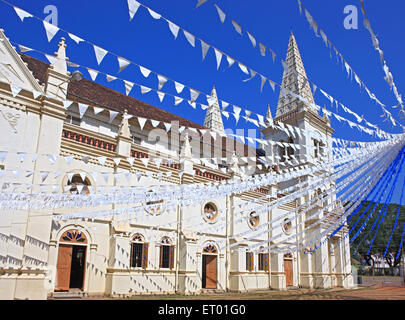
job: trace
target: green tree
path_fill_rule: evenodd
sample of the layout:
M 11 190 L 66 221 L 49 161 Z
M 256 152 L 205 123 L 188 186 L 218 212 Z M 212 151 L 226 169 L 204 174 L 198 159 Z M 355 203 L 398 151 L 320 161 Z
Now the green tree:
M 372 203 L 367 211 L 362 218 L 358 221 L 359 218 L 367 207 L 370 202 L 365 202 L 360 210 L 348 221 L 349 229 L 356 224 L 350 236 L 353 237 L 360 228 L 364 221 L 367 221 L 364 227 L 356 239 L 351 244 L 353 258 L 359 260 L 362 255 L 366 260 L 370 260 L 370 256 L 365 256 L 369 249 L 369 247 L 376 232 L 378 225 L 381 221 L 378 231 L 370 250 L 369 255 L 374 255 L 383 256 L 392 231 L 394 227 L 399 205 L 397 204 L 390 204 L 379 214 L 384 205 L 383 203 Z M 403 247 L 400 246 L 402 232 L 405 221 L 405 206 L 401 206 L 397 221 L 385 259 L 390 267 L 394 267 L 399 265 Z M 401 251 L 398 256 L 398 259 L 395 259 L 400 249 Z M 386 209 L 384 220 L 382 221 L 384 214 L 385 209 Z M 370 213 L 372 213 L 368 220 L 367 219 Z M 373 230 L 371 229 L 375 222 Z

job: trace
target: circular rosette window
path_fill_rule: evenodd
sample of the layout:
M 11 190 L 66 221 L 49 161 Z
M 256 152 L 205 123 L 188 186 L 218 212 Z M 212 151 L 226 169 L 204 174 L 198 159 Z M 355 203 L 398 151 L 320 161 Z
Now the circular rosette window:
M 209 223 L 215 223 L 217 220 L 219 216 L 218 210 L 215 204 L 211 203 L 208 203 L 204 205 L 202 214 L 205 221 Z
M 282 230 L 283 230 L 285 234 L 290 235 L 292 232 L 292 225 L 291 221 L 287 218 L 285 218 L 284 221 L 282 228 Z
M 248 224 L 250 228 L 256 228 L 260 223 L 260 218 L 258 214 L 254 211 L 248 215 Z

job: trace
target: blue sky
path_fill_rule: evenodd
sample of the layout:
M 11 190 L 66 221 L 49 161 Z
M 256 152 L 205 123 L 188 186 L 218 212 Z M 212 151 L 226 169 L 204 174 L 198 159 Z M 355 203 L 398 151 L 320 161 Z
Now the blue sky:
M 348 79 L 345 70 L 325 46 L 320 38 L 315 37 L 304 16 L 300 16 L 297 0 L 274 1 L 254 0 L 246 1 L 224 0 L 209 0 L 199 8 L 195 8 L 197 0 L 142 0 L 141 3 L 149 7 L 193 34 L 276 82 L 281 83 L 282 67 L 279 58 L 274 64 L 269 53 L 264 57 L 260 56 L 258 47 L 253 48 L 245 32 L 247 30 L 281 58 L 285 59 L 290 29 L 294 32 L 304 63 L 308 78 L 345 105 L 386 131 L 396 133 L 401 131 L 381 119 L 381 110 L 355 82 Z M 15 5 L 45 19 L 44 6 L 55 5 L 58 11 L 58 26 L 97 45 L 184 84 L 209 94 L 214 82 L 219 98 L 258 113 L 265 114 L 268 103 L 275 114 L 279 90 L 274 93 L 268 83 L 261 94 L 259 76 L 248 82 L 241 81 L 247 78 L 236 65 L 229 68 L 224 57 L 217 72 L 214 50 L 210 49 L 203 63 L 199 41 L 194 48 L 190 46 L 181 31 L 175 41 L 165 21 L 153 19 L 142 6 L 130 23 L 126 0 L 105 1 L 76 0 L 64 1 L 45 1 L 9 0 Z M 368 31 L 364 27 L 358 0 L 342 1 L 302 0 L 303 4 L 358 75 L 398 120 L 398 109 L 390 108 L 397 103 L 385 80 L 378 55 L 372 46 Z M 54 53 L 61 36 L 67 37 L 67 53 L 71 61 L 116 75 L 118 69 L 116 58 L 109 54 L 98 67 L 92 46 L 82 43 L 78 45 L 61 31 L 48 43 L 43 26 L 35 19 L 26 19 L 22 23 L 12 8 L 0 2 L 0 26 L 12 41 L 49 53 Z M 405 21 L 402 17 L 405 7 L 405 2 L 397 0 L 366 1 L 366 10 L 400 93 L 404 85 L 405 66 L 403 62 Z M 134 88 L 130 95 L 201 124 L 204 119 L 204 111 L 198 108 L 194 110 L 185 103 L 175 108 L 170 100 L 159 101 L 155 94 L 141 95 L 138 88 Z M 363 141 L 374 141 L 372 137 L 340 123 L 333 118 L 334 137 Z M 156 77 L 144 78 L 135 66 L 130 66 L 117 76 L 156 88 Z M 343 11 L 346 5 L 355 5 L 358 9 L 359 26 L 357 30 L 346 30 L 342 24 L 346 15 Z M 96 81 L 123 92 L 122 83 L 108 83 L 100 75 Z M 225 23 L 221 24 L 213 3 L 217 3 L 227 15 Z M 316 104 L 330 107 L 330 102 L 322 96 L 318 90 L 315 96 Z M 236 33 L 231 23 L 232 18 L 242 25 L 244 31 L 242 36 Z M 224 119 L 225 127 L 235 128 L 234 118 Z M 162 90 L 175 94 L 173 84 L 167 83 Z M 249 128 L 243 120 L 238 123 L 237 128 Z M 353 117 L 344 113 L 339 114 L 353 121 Z M 399 191 L 392 201 L 398 202 Z M 31 55 L 44 59 L 36 54 Z

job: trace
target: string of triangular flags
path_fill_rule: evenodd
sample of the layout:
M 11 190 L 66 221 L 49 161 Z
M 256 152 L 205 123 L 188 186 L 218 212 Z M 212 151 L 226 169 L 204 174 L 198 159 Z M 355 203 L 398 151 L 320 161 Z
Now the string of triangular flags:
M 296 77 L 299 75 L 303 77 L 304 81 L 312 84 L 313 89 L 313 93 L 315 96 L 316 89 L 319 89 L 322 94 L 330 101 L 332 107 L 336 102 L 336 109 L 338 109 L 338 104 L 340 104 L 345 112 L 349 113 L 355 116 L 357 120 L 361 122 L 364 116 L 360 116 L 345 106 L 335 98 L 329 94 L 318 85 L 312 81 L 307 78 L 306 75 L 302 74 L 295 70 L 294 71 Z M 259 42 L 260 52 L 261 56 L 265 56 L 267 49 L 272 54 L 273 64 L 277 55 L 272 49 L 271 49 Z M 223 24 L 226 18 L 226 13 L 216 4 L 212 4 L 216 7 L 221 23 Z M 395 127 L 397 124 L 390 112 L 383 107 L 383 116 L 386 116 L 392 123 Z M 246 32 L 251 42 L 253 47 L 256 48 L 257 38 L 248 31 L 246 29 Z M 234 20 L 231 21 L 235 28 L 235 31 L 242 35 L 242 27 Z M 374 95 L 365 87 L 371 99 L 379 102 L 379 99 L 376 100 Z M 349 65 L 345 62 L 346 69 L 348 70 L 348 74 L 352 70 Z M 283 65 L 284 71 L 286 68 L 285 61 L 280 58 L 280 60 Z M 322 37 L 327 40 L 326 36 L 322 30 L 320 30 Z M 359 77 L 354 73 L 357 82 Z M 396 88 L 395 86 L 394 92 Z
M 132 64 L 137 65 L 144 76 L 147 77 L 152 72 L 156 74 L 158 78 L 159 82 L 159 90 L 169 79 L 175 83 L 176 89 L 183 90 L 185 86 L 177 82 L 150 70 L 133 62 L 114 54 L 117 58 L 120 66 L 120 70 L 122 70 L 123 65 L 121 61 L 125 60 L 129 63 L 125 66 Z M 95 46 L 95 51 L 98 62 L 101 62 L 100 50 L 103 52 L 103 58 L 108 51 L 104 49 L 94 45 L 90 42 L 86 40 L 82 40 Z M 189 87 L 190 91 L 191 101 L 190 105 L 194 107 L 193 102 L 197 99 L 200 92 L 196 90 Z M 131 90 L 133 85 L 131 82 L 124 80 L 125 86 L 127 92 Z M 161 92 L 157 92 L 160 100 L 162 101 L 165 94 Z M 97 76 L 96 70 L 95 72 L 92 68 L 89 73 L 93 77 Z M 244 65 L 238 62 L 240 67 L 243 72 L 247 71 L 246 67 L 243 68 Z M 175 97 L 175 104 L 180 102 L 184 99 L 177 96 L 177 100 Z M 107 74 L 107 79 L 111 81 L 117 78 Z M 272 87 L 274 91 L 275 81 L 269 80 Z M 56 58 L 46 54 L 47 58 L 53 59 Z M 279 85 L 280 84 L 276 84 L 281 88 L 283 92 L 286 90 Z M 352 122 L 348 122 L 349 126 L 353 127 Z M 259 73 L 251 69 L 255 75 Z M 43 20 L 30 14 L 32 16 L 42 21 Z M 267 79 L 267 78 L 260 74 L 262 77 L 262 79 Z M 319 110 L 320 106 L 315 106 L 316 109 Z M 390 114 L 387 110 L 386 114 L 390 117 Z M 360 131 L 365 131 L 356 126 Z M 395 123 L 391 116 L 391 122 Z M 70 33 L 61 29 L 62 30 L 70 35 Z M 225 106 L 230 104 L 225 102 Z M 147 91 L 150 89 L 146 88 L 144 89 Z M 237 61 L 237 60 L 231 58 L 232 60 Z M 205 96 L 210 97 L 210 94 Z M 205 110 L 208 107 L 204 106 Z M 15 10 L 18 7 L 14 7 Z M 23 47 L 26 49 L 27 49 L 27 47 Z M 224 109 L 223 111 L 227 113 Z M 337 119 L 340 121 L 340 118 Z M 290 94 L 293 92 L 289 92 Z M 209 97 L 208 102 L 209 104 Z M 250 112 L 249 110 L 246 111 Z M 46 26 L 46 24 L 43 25 Z M 246 73 L 249 74 L 249 72 Z
M 387 109 L 385 104 L 382 103 L 370 90 L 360 78 L 354 71 L 352 67 L 351 67 L 343 56 L 332 43 L 323 30 L 319 28 L 317 23 L 306 8 L 302 5 L 302 1 L 298 0 L 298 4 L 301 15 L 303 10 L 304 10 L 306 18 L 311 27 L 314 32 L 315 36 L 319 38 L 318 31 L 318 27 L 320 31 L 321 37 L 327 47 L 334 50 L 337 58 L 339 58 L 343 66 L 344 66 L 349 77 L 354 75 L 354 78 L 360 88 L 364 88 L 367 93 L 371 99 L 375 101 L 381 108 L 383 112 L 383 116 L 386 116 L 393 124 L 395 127 L 395 123 L 399 124 L 400 126 L 404 128 L 404 126 L 396 122 L 392 115 Z M 395 108 L 395 106 L 392 107 Z
M 398 103 L 396 107 L 401 106 L 400 112 L 402 112 L 405 116 L 404 103 L 403 105 L 402 95 L 398 93 L 398 90 L 394 82 L 393 74 L 391 73 L 384 57 L 384 51 L 380 48 L 379 43 L 380 43 L 372 29 L 371 24 L 369 20 L 365 11 L 364 2 L 363 0 L 359 0 L 361 4 L 361 10 L 364 16 L 364 20 L 363 23 L 365 28 L 369 31 L 372 41 L 372 43 L 375 49 L 379 54 L 385 76 L 384 80 L 385 80 L 393 91 Z

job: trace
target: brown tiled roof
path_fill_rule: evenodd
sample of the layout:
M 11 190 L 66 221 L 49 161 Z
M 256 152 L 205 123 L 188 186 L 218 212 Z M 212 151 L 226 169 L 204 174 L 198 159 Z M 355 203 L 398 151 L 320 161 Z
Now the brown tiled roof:
M 178 121 L 180 126 L 202 129 L 208 129 L 203 126 L 181 117 L 141 101 L 137 99 L 111 89 L 92 81 L 83 78 L 82 80 L 69 83 L 68 88 L 68 100 L 77 101 L 90 104 L 98 104 L 104 107 L 112 109 L 116 111 L 124 112 L 125 109 L 128 110 L 128 114 L 169 123 L 172 121 Z M 24 54 L 20 54 L 23 61 L 27 63 L 28 67 L 31 71 L 36 79 L 41 83 L 46 83 L 47 71 L 49 64 L 45 62 Z M 251 149 L 255 155 L 255 148 L 249 146 L 233 139 L 229 138 L 222 138 L 223 148 L 226 148 L 226 140 L 230 139 L 235 142 L 235 146 L 240 145 L 244 145 L 245 155 L 248 155 L 248 150 Z

